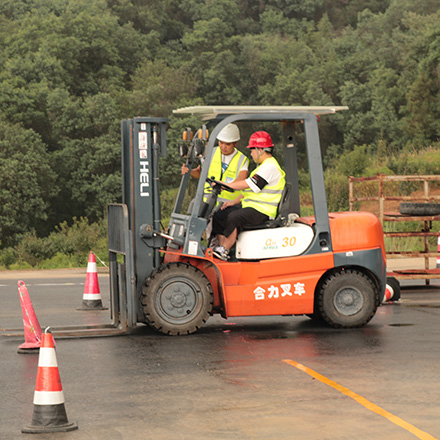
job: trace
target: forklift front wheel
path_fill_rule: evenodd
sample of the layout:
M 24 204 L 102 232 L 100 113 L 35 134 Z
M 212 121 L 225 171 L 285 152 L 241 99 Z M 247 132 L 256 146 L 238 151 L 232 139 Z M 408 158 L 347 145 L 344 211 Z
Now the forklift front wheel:
M 379 302 L 379 292 L 370 278 L 360 271 L 353 269 L 347 269 L 331 274 L 323 284 L 318 294 L 318 304 L 320 316 L 331 326 L 335 328 L 352 328 L 364 326 L 371 320 L 377 309 Z
M 212 313 L 213 301 L 213 294 L 212 287 L 205 275 L 194 266 L 184 263 L 169 263 L 159 267 L 145 281 L 142 296 L 142 303 L 145 316 L 149 325 L 159 332 L 170 335 L 183 335 L 195 332 L 204 324 Z

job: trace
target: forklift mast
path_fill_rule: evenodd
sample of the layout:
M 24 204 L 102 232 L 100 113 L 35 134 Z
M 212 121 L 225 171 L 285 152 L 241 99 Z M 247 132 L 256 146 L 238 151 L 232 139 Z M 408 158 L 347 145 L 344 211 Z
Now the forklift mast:
M 153 231 L 161 231 L 161 213 L 159 187 L 159 157 L 166 156 L 166 132 L 167 118 L 136 117 L 132 119 L 122 121 L 121 126 L 122 158 L 122 203 L 126 205 L 128 210 L 128 224 L 131 235 L 131 251 L 133 259 L 136 286 L 135 291 L 139 292 L 142 283 L 160 263 L 159 248 L 164 245 L 165 240 Z

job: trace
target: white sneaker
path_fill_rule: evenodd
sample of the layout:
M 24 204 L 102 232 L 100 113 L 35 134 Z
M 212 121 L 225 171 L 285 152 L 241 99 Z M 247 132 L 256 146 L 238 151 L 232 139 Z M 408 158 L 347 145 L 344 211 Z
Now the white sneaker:
M 229 252 L 225 247 L 221 246 L 218 246 L 213 249 L 213 254 L 218 258 L 224 261 L 227 261 L 229 257 Z

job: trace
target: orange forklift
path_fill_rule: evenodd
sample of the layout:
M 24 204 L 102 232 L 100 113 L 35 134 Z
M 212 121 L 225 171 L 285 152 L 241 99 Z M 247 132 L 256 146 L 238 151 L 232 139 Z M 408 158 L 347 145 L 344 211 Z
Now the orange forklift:
M 167 228 L 162 228 L 159 186 L 159 159 L 166 156 L 167 143 L 166 134 L 168 118 L 137 117 L 122 122 L 123 204 L 110 204 L 108 214 L 111 297 L 113 314 L 127 329 L 144 322 L 159 332 L 169 335 L 186 335 L 197 331 L 212 314 L 220 314 L 223 318 L 253 316 L 285 315 L 306 315 L 336 328 L 362 327 L 371 320 L 383 300 L 387 281 L 383 232 L 378 217 L 366 212 L 328 213 L 317 121 L 347 107 L 194 106 L 174 110 L 175 115 L 194 115 L 199 117 L 202 127 L 192 139 L 188 130 L 186 140 L 178 145 L 189 169 L 205 158 L 195 196 L 188 212 L 182 212 L 190 174 L 183 175 L 174 208 Z M 217 208 L 218 193 L 229 188 L 225 183 L 211 180 L 208 172 L 218 134 L 227 124 L 279 122 L 282 130 L 284 163 L 280 162 L 286 174 L 286 186 L 275 219 L 240 233 L 228 261 L 217 259 L 204 239 L 206 226 Z M 307 159 L 313 203 L 313 215 L 302 216 L 299 190 L 298 154 Z M 212 194 L 204 198 L 205 181 L 212 183 Z M 302 142 L 296 141 L 298 132 Z

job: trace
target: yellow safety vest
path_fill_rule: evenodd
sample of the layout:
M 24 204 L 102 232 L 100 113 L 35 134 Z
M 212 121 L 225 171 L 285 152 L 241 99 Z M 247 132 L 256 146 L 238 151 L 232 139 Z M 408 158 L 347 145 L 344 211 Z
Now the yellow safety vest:
M 244 154 L 237 150 L 235 155 L 231 160 L 225 172 L 222 175 L 222 154 L 220 148 L 216 146 L 207 177 L 212 178 L 214 175 L 214 179 L 227 183 L 236 180 L 244 163 L 249 163 L 248 159 Z M 241 192 L 237 191 L 233 192 L 223 191 L 218 195 L 217 203 L 235 199 Z M 206 201 L 207 195 L 211 192 L 212 188 L 209 183 L 205 183 L 204 200 Z
M 242 191 L 244 198 L 241 203 L 243 208 L 246 207 L 251 207 L 262 213 L 267 215 L 272 219 L 276 217 L 277 215 L 278 206 L 280 202 L 283 190 L 285 186 L 285 172 L 280 167 L 277 161 L 274 157 L 270 157 L 263 162 L 264 164 L 269 162 L 274 164 L 280 172 L 281 176 L 277 184 L 272 186 L 266 185 L 259 193 L 255 193 L 249 188 Z M 258 173 L 258 170 L 262 163 L 250 174 L 249 178 Z

